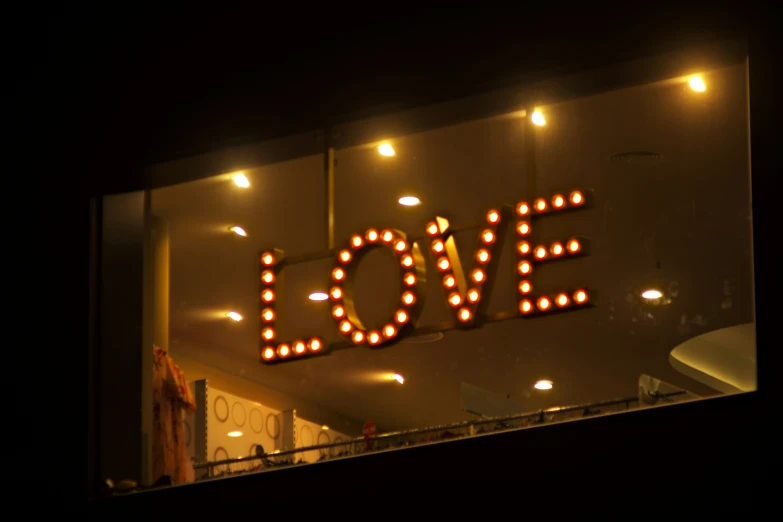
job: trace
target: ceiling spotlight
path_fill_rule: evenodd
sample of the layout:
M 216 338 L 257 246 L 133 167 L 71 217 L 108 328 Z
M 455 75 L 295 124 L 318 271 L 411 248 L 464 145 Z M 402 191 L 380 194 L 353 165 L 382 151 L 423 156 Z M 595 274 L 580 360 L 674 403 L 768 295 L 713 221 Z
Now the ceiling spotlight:
M 396 381 L 400 384 L 403 384 L 404 382 L 404 377 L 399 374 L 395 373 L 392 377 L 392 379 Z
M 243 435 L 244 434 L 240 431 L 232 431 L 227 434 L 230 437 L 239 437 Z
M 706 86 L 703 80 L 700 76 L 694 76 L 689 79 L 689 85 L 691 89 L 698 92 L 702 92 L 706 90 Z
M 534 111 L 532 115 L 531 120 L 534 124 L 538 126 L 542 126 L 546 124 L 546 121 L 543 115 L 540 111 L 536 110 L 537 111 Z
M 378 151 L 381 155 L 386 156 L 393 156 L 395 155 L 395 151 L 393 147 L 389 144 L 387 143 L 383 143 L 385 144 L 381 144 L 378 148 Z
M 240 314 L 234 311 L 232 311 L 228 313 L 227 312 L 226 316 L 237 322 L 241 321 L 243 318 Z
M 322 301 L 327 300 L 329 296 L 325 293 L 321 292 L 314 292 L 309 295 L 309 299 L 313 301 Z
M 553 382 L 549 380 L 539 380 L 534 384 L 534 388 L 540 390 L 549 390 L 553 388 Z
M 247 236 L 247 232 L 241 227 L 237 226 L 233 226 L 229 228 L 229 230 L 240 236 L 245 237 Z
M 328 430 L 330 429 L 328 425 L 322 425 L 321 429 L 324 430 Z
M 658 290 L 654 289 L 648 289 L 641 294 L 641 297 L 648 300 L 652 300 L 661 298 L 663 294 Z
M 238 187 L 243 188 L 247 188 L 250 186 L 249 182 L 247 178 L 244 174 L 240 173 L 233 176 L 232 180 Z
M 403 197 L 402 197 L 398 200 L 399 204 L 403 205 L 404 206 L 415 206 L 420 204 L 420 200 L 418 197 L 412 196 L 405 196 Z

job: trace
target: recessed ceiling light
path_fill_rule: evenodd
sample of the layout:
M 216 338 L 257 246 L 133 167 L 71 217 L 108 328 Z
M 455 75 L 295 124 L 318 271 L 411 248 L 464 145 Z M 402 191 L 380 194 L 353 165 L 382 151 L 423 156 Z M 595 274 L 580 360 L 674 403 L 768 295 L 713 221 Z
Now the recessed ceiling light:
M 383 143 L 385 144 L 381 144 L 378 148 L 378 151 L 381 155 L 386 156 L 393 156 L 395 155 L 395 151 L 393 147 L 389 144 L 387 143 Z
M 245 175 L 241 173 L 238 173 L 232 177 L 232 180 L 238 187 L 243 188 L 247 188 L 250 186 L 249 181 Z
M 689 79 L 689 85 L 691 89 L 698 92 L 702 92 L 706 90 L 706 86 L 703 80 L 700 76 L 694 76 Z
M 324 430 L 328 430 L 330 429 L 328 425 L 322 425 L 321 429 Z
M 539 390 L 549 390 L 553 388 L 553 382 L 549 380 L 539 380 L 534 384 L 534 388 L 538 389 Z
M 226 434 L 230 437 L 239 437 L 243 435 L 244 434 L 240 431 L 233 431 Z
M 546 121 L 543 115 L 540 111 L 537 110 L 533 112 L 531 119 L 534 124 L 538 126 L 542 126 L 546 124 Z
M 247 233 L 242 227 L 238 226 L 233 226 L 229 228 L 229 230 L 240 236 L 245 237 L 247 236 Z
M 323 301 L 328 299 L 328 295 L 326 293 L 320 292 L 314 292 L 309 295 L 309 299 L 315 301 Z
M 406 196 L 402 197 L 398 200 L 399 204 L 406 206 L 415 206 L 420 204 L 420 200 L 418 197 L 412 196 Z
M 402 375 L 395 373 L 391 378 L 401 384 L 405 383 L 404 382 L 404 378 Z
M 232 311 L 228 313 L 227 312 L 226 316 L 237 322 L 241 321 L 243 318 L 240 314 L 234 311 Z
M 652 300 L 661 298 L 662 297 L 662 293 L 658 290 L 654 289 L 649 289 L 645 291 L 640 295 L 645 299 Z

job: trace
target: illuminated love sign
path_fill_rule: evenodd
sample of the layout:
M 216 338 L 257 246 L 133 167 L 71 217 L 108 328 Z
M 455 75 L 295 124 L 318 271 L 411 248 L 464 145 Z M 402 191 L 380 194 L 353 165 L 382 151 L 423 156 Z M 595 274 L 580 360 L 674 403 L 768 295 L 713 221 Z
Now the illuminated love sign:
M 462 328 L 478 328 L 491 319 L 486 312 L 508 226 L 513 222 L 515 236 L 517 301 L 516 316 L 530 318 L 552 313 L 577 310 L 594 304 L 594 294 L 585 287 L 538 291 L 534 284 L 534 267 L 546 263 L 589 254 L 589 240 L 579 236 L 547 243 L 534 243 L 533 226 L 535 220 L 560 212 L 586 209 L 591 206 L 592 192 L 575 190 L 567 194 L 555 194 L 550 199 L 538 198 L 531 204 L 524 202 L 488 210 L 483 219 L 472 264 L 467 273 L 463 268 L 449 222 L 445 218 L 437 217 L 426 225 L 426 240 L 411 242 L 403 231 L 371 228 L 360 234 L 352 235 L 346 245 L 337 251 L 334 265 L 329 274 L 330 313 L 344 342 L 351 346 L 367 345 L 373 348 L 390 346 L 415 331 L 424 304 L 427 269 L 419 243 L 425 241 L 442 284 L 446 303 L 452 311 L 456 326 Z M 381 327 L 366 327 L 356 311 L 353 296 L 353 277 L 363 257 L 372 249 L 388 248 L 396 257 L 400 266 L 400 298 L 392 314 Z M 270 364 L 327 354 L 334 345 L 328 346 L 321 337 L 313 336 L 292 341 L 277 341 L 275 326 L 277 317 L 275 284 L 285 264 L 285 257 L 279 249 L 260 253 L 260 288 L 259 292 L 261 333 L 260 361 Z

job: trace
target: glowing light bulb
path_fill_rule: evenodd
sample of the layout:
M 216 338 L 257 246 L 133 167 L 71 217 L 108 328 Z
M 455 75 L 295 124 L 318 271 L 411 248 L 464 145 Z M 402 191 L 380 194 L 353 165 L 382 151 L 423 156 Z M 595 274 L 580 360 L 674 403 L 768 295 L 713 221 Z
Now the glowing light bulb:
M 367 334 L 367 339 L 370 344 L 378 344 L 381 340 L 381 336 L 378 332 L 374 331 L 372 331 Z
M 554 387 L 552 381 L 548 380 L 539 380 L 534 384 L 534 388 L 540 390 L 550 390 Z
M 454 276 L 452 275 L 448 275 L 443 278 L 443 283 L 445 287 L 450 289 L 455 287 L 456 285 L 456 280 Z
M 264 283 L 269 284 L 270 284 L 274 282 L 275 278 L 274 272 L 270 271 L 271 270 L 267 270 L 262 273 L 261 278 Z
M 532 285 L 527 281 L 522 281 L 519 285 L 519 292 L 522 294 L 527 294 L 531 292 L 532 290 Z
M 340 324 L 339 328 L 341 332 L 345 333 L 349 333 L 353 328 L 353 326 L 351 322 L 347 320 L 343 320 Z
M 525 300 L 520 303 L 519 307 L 521 312 L 526 314 L 532 311 L 532 304 L 529 300 Z
M 403 281 L 406 286 L 414 286 L 416 283 L 416 276 L 412 273 L 408 273 L 403 276 Z
M 375 242 L 379 239 L 379 235 L 377 231 L 373 229 L 369 229 L 366 233 L 366 237 L 369 243 L 370 242 Z
M 402 296 L 402 302 L 406 305 L 412 305 L 415 301 L 415 295 L 411 292 L 404 292 Z
M 558 194 L 559 195 L 555 195 L 552 199 L 552 205 L 556 208 L 562 208 L 565 204 L 565 200 L 563 196 Z
M 401 259 L 401 263 L 403 267 L 409 268 L 414 264 L 414 260 L 412 255 L 409 254 L 405 254 Z
M 654 289 L 650 289 L 645 291 L 640 295 L 645 299 L 652 300 L 661 298 L 663 294 L 658 290 Z
M 358 330 L 353 333 L 352 338 L 352 339 L 355 344 L 360 344 L 364 341 L 365 337 L 363 332 L 359 330 Z
M 689 79 L 689 85 L 692 90 L 699 92 L 703 92 L 706 90 L 706 86 L 703 80 L 700 76 L 694 76 Z
M 403 384 L 405 380 L 403 376 L 399 374 L 395 373 L 392 377 L 392 379 L 396 381 L 400 384 Z
M 462 302 L 462 298 L 461 297 L 458 293 L 454 292 L 452 293 L 451 293 L 448 299 L 450 305 L 455 307 L 459 306 Z
M 408 246 L 406 241 L 402 240 L 398 240 L 394 245 L 394 250 L 398 252 L 402 252 L 406 250 Z
M 317 338 L 314 338 L 309 341 L 308 346 L 310 350 L 314 352 L 318 351 L 322 348 L 323 344 L 321 340 Z
M 390 157 L 395 155 L 395 151 L 391 144 L 386 143 L 382 143 L 377 149 L 380 154 L 384 156 Z
M 392 241 L 394 237 L 394 233 L 390 230 L 384 230 L 381 234 L 381 240 L 386 243 L 390 243 Z
M 525 255 L 529 253 L 530 249 L 530 245 L 527 241 L 522 241 L 517 244 L 517 247 L 520 254 Z
M 350 262 L 352 258 L 352 254 L 347 250 L 342 250 L 339 254 L 339 258 L 342 263 L 346 263 Z
M 338 300 L 342 299 L 343 293 L 340 287 L 333 287 L 330 292 L 331 298 L 334 300 Z
M 544 259 L 546 257 L 547 253 L 547 252 L 546 248 L 540 246 L 536 248 L 535 253 L 536 258 L 540 259 Z
M 408 313 L 403 310 L 398 310 L 395 315 L 395 321 L 400 324 L 405 324 L 408 320 Z
M 343 306 L 338 305 L 338 306 L 333 307 L 332 312 L 333 317 L 340 319 L 344 317 L 345 315 L 345 310 Z
M 487 214 L 487 219 L 488 223 L 492 224 L 496 224 L 499 221 L 500 217 L 499 213 L 495 210 L 490 210 Z
M 480 298 L 480 294 L 477 290 L 473 289 L 467 293 L 467 300 L 472 303 L 476 303 L 479 299 Z
M 354 235 L 351 239 L 351 244 L 354 248 L 358 248 L 362 246 L 363 242 L 363 241 L 362 237 L 358 235 Z
M 472 316 L 472 312 L 467 308 L 461 308 L 458 314 L 459 321 L 466 322 L 470 320 Z
M 447 257 L 440 257 L 437 263 L 438 268 L 442 271 L 447 271 L 450 267 L 450 263 Z
M 332 276 L 335 281 L 342 281 L 345 277 L 345 271 L 341 268 L 335 268 L 332 272 Z
M 262 319 L 266 322 L 270 322 L 274 320 L 275 316 L 275 314 L 273 310 L 268 308 L 262 311 L 261 315 Z
M 439 232 L 439 228 L 436 222 L 431 222 L 427 225 L 426 230 L 428 234 L 428 235 L 433 236 L 437 235 Z
M 404 206 L 415 206 L 420 204 L 421 203 L 419 198 L 414 196 L 405 196 L 403 197 L 402 197 L 398 200 L 399 204 L 403 205 Z
M 247 237 L 247 233 L 242 227 L 238 226 L 233 226 L 228 229 L 233 232 L 237 235 L 244 237 Z
M 291 354 L 290 353 L 290 347 L 286 344 L 281 344 L 278 348 L 278 355 L 281 357 L 286 357 Z
M 547 206 L 547 201 L 541 198 L 535 201 L 535 207 L 538 212 L 542 212 L 546 210 Z
M 575 240 L 570 240 L 568 243 L 568 248 L 569 252 L 573 254 L 578 252 L 580 250 L 581 246 L 579 242 L 580 241 L 573 239 Z
M 489 252 L 485 249 L 481 249 L 477 254 L 477 258 L 479 262 L 484 263 L 488 262 L 490 258 L 490 256 Z
M 563 254 L 564 249 L 561 243 L 553 243 L 550 249 L 553 256 L 559 256 Z
M 432 244 L 432 249 L 435 253 L 439 253 L 443 252 L 445 248 L 445 243 L 441 240 L 434 240 Z
M 262 331 L 262 336 L 265 340 L 270 341 L 275 338 L 275 332 L 273 328 L 264 328 Z
M 522 202 L 517 205 L 516 210 L 518 215 L 521 216 L 525 216 L 529 214 L 530 210 L 529 206 L 526 202 Z
M 540 297 L 538 301 L 538 308 L 542 310 L 547 310 L 550 306 L 551 302 L 550 301 L 547 297 Z
M 323 292 L 314 292 L 309 295 L 309 299 L 313 301 L 322 301 L 327 300 L 329 296 L 325 293 Z
M 529 223 L 525 222 L 522 222 L 518 224 L 517 229 L 518 234 L 524 236 L 529 234 L 530 232 L 530 227 Z
M 228 436 L 233 438 L 238 437 L 240 437 L 244 434 L 240 431 L 232 431 L 227 433 Z
M 233 320 L 237 322 L 241 321 L 243 318 L 240 314 L 234 311 L 231 311 L 226 314 L 226 316 Z
M 477 283 L 481 283 L 485 278 L 485 273 L 480 269 L 475 269 L 472 273 L 472 279 Z
M 261 296 L 263 301 L 266 302 L 270 302 L 274 301 L 275 297 L 275 295 L 273 291 L 268 289 L 263 292 L 262 292 Z
M 538 126 L 543 126 L 547 123 L 543 115 L 540 111 L 537 110 L 533 112 L 531 119 L 532 123 L 533 123 Z
M 304 342 L 300 341 L 296 341 L 294 344 L 294 352 L 298 354 L 301 354 L 305 352 L 306 348 L 306 346 Z
M 580 191 L 575 191 L 570 194 L 569 198 L 572 205 L 579 205 L 583 203 L 584 202 L 584 198 Z
M 385 337 L 389 338 L 393 337 L 396 333 L 396 328 L 392 325 L 389 324 L 384 327 L 383 332 Z
M 520 274 L 525 275 L 529 274 L 531 272 L 532 268 L 529 262 L 520 262 L 518 266 L 518 270 Z
M 565 294 L 559 294 L 556 299 L 556 304 L 560 307 L 564 307 L 568 304 L 569 300 L 568 296 Z
M 238 173 L 231 178 L 235 185 L 241 188 L 248 188 L 250 185 L 249 181 L 246 176 L 242 173 Z
M 275 259 L 273 254 L 269 253 L 263 253 L 261 257 L 261 261 L 265 266 L 269 266 L 273 264 Z
M 493 232 L 490 230 L 485 230 L 482 234 L 482 239 L 485 244 L 490 244 L 495 240 L 495 236 Z
M 264 359 L 268 360 L 273 358 L 275 354 L 274 348 L 268 347 L 264 349 L 263 354 Z
M 587 294 L 584 290 L 580 290 L 574 293 L 574 300 L 578 303 L 583 303 L 588 300 L 586 299 L 588 298 Z

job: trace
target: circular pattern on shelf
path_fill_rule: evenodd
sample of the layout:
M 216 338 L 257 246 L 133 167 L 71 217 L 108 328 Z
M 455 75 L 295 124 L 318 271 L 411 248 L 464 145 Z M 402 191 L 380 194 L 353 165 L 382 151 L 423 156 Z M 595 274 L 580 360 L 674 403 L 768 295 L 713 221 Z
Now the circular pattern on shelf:
M 240 402 L 235 402 L 232 406 L 231 413 L 234 424 L 238 427 L 243 427 L 246 422 L 247 418 L 247 414 L 244 406 Z
M 254 457 L 256 452 L 256 447 L 257 449 L 258 445 L 257 443 L 252 443 L 250 446 L 248 456 L 250 457 Z
M 229 459 L 229 455 L 226 449 L 222 447 L 219 447 L 215 449 L 213 456 L 213 461 L 215 462 Z
M 185 447 L 190 446 L 191 442 L 191 429 L 189 424 L 186 420 L 183 424 Z
M 254 433 L 262 433 L 264 429 L 264 418 L 262 413 L 258 408 L 253 408 L 250 412 L 250 426 Z
M 331 439 L 327 431 L 323 430 L 321 430 L 318 435 L 317 438 L 317 443 L 318 445 L 322 444 L 326 444 L 331 442 Z
M 280 433 L 280 422 L 275 414 L 269 413 L 266 419 L 265 425 L 267 433 L 274 441 L 279 437 Z M 270 419 L 272 422 L 272 428 L 270 428 Z
M 309 425 L 305 425 L 301 427 L 300 433 L 301 447 L 308 447 L 313 445 L 314 438 L 312 430 Z
M 224 422 L 228 419 L 229 413 L 229 407 L 226 399 L 222 396 L 216 396 L 214 403 L 214 412 L 216 417 L 219 422 Z

